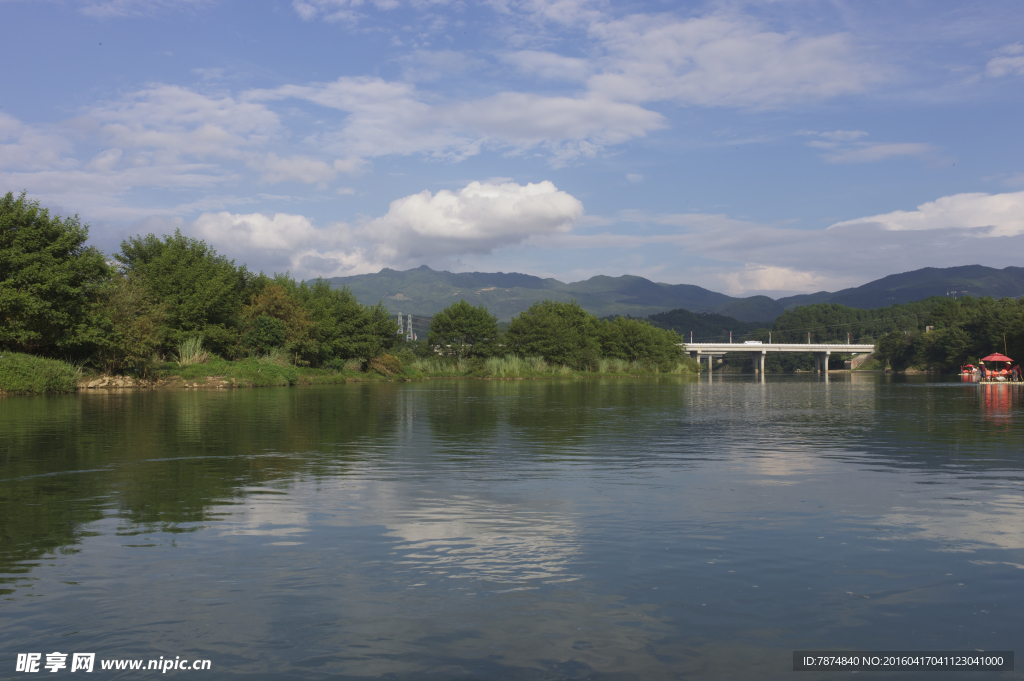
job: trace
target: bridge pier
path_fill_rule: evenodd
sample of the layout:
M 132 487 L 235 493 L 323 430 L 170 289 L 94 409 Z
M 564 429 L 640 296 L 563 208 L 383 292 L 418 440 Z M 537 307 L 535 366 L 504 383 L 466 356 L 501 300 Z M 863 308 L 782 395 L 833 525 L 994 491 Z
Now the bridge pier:
M 765 370 L 765 358 L 768 351 L 760 350 L 759 351 L 750 353 L 752 354 L 754 373 L 763 375 Z
M 827 373 L 828 369 L 828 362 L 831 352 L 829 351 L 822 352 L 814 352 L 815 362 L 815 372 L 817 373 L 822 372 Z

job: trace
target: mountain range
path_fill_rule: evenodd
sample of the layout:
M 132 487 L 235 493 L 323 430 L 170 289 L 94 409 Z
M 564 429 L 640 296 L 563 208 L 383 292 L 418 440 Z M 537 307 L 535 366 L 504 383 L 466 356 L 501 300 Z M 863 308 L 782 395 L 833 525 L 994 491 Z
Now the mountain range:
M 786 309 L 817 303 L 836 303 L 851 307 L 869 309 L 909 302 L 938 295 L 1003 298 L 1024 296 L 1024 267 L 1008 267 L 1002 270 L 978 265 L 947 268 L 927 268 L 888 276 L 857 287 L 833 292 L 824 291 L 774 299 L 766 296 L 734 297 L 693 285 L 658 283 L 632 274 L 615 277 L 599 275 L 583 281 L 569 283 L 518 273 L 454 273 L 433 270 L 425 266 L 403 272 L 386 268 L 377 273 L 328 279 L 333 287 L 348 286 L 362 304 L 374 304 L 381 300 L 390 312 L 430 316 L 461 298 L 475 305 L 484 305 L 501 320 L 507 321 L 536 302 L 547 299 L 558 301 L 576 300 L 586 309 L 597 316 L 628 315 L 639 317 L 681 308 L 693 312 L 718 314 L 749 322 L 771 322 Z

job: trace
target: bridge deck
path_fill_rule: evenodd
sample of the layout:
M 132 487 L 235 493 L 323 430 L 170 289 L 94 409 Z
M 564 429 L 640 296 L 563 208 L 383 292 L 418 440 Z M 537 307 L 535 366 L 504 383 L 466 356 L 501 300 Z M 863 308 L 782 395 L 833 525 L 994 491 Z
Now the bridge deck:
M 716 354 L 731 352 L 807 352 L 852 353 L 857 354 L 874 352 L 875 346 L 871 344 L 793 344 L 768 343 L 758 344 L 735 343 L 682 343 L 685 352 Z

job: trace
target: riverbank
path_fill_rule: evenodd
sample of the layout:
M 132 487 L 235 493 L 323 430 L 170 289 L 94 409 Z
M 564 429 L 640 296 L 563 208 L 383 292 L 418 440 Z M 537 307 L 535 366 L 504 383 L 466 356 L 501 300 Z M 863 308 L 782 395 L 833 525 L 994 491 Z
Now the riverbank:
M 174 362 L 163 362 L 150 367 L 145 376 L 89 373 L 66 362 L 11 353 L 0 357 L 0 394 L 25 394 L 64 393 L 93 390 L 154 389 L 225 389 L 364 382 L 409 381 L 442 378 L 492 379 L 499 380 L 698 374 L 700 368 L 688 357 L 666 369 L 618 359 L 602 359 L 597 362 L 596 371 L 579 371 L 563 365 L 554 365 L 538 357 L 523 358 L 512 356 L 477 359 L 402 356 L 386 356 L 367 361 L 350 360 L 330 369 L 293 366 L 278 357 L 264 357 L 230 361 L 217 358 L 184 366 Z

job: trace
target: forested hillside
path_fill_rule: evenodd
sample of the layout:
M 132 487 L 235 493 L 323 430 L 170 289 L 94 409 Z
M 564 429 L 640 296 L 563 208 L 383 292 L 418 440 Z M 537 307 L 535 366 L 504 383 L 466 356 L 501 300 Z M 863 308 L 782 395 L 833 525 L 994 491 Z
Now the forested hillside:
M 731 332 L 735 340 L 739 341 L 751 332 L 770 326 L 770 322 L 743 322 L 728 316 L 711 313 L 696 313 L 683 309 L 678 309 L 647 316 L 650 323 L 658 327 L 676 332 L 687 342 L 691 339 L 695 342 L 719 342 L 728 340 Z
M 777 319 L 772 327 L 754 332 L 750 337 L 765 341 L 792 343 L 825 343 L 834 342 L 875 343 L 877 348 L 876 358 L 898 371 L 909 369 L 953 371 L 966 362 L 976 363 L 982 357 L 994 352 L 1005 352 L 1016 361 L 1024 360 L 1024 300 L 1012 298 L 952 298 L 941 296 L 906 304 L 866 310 L 825 303 L 803 306 L 787 311 Z M 810 369 L 811 360 L 809 355 L 768 355 L 768 370 Z M 744 362 L 747 358 L 739 356 L 733 362 Z

